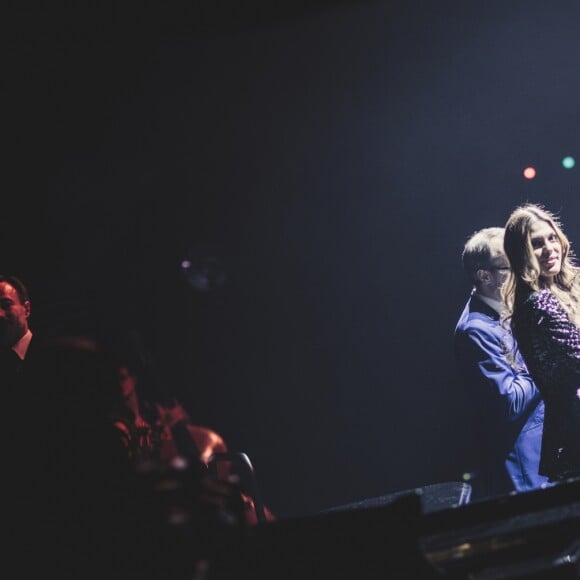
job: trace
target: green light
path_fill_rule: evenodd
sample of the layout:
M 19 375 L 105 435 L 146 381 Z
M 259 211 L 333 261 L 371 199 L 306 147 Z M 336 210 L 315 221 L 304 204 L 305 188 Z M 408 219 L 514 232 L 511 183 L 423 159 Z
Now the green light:
M 562 163 L 563 167 L 567 169 L 572 169 L 575 165 L 575 160 L 572 156 L 567 156 L 563 158 Z

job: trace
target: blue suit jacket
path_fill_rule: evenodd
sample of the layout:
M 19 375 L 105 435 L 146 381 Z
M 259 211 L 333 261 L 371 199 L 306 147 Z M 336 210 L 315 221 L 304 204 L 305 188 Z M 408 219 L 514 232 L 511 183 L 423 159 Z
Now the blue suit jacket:
M 473 499 L 479 499 L 501 495 L 514 491 L 528 491 L 547 484 L 547 478 L 538 474 L 544 415 L 544 403 L 520 356 L 515 365 L 510 365 L 505 353 L 513 351 L 514 339 L 510 332 L 501 326 L 498 313 L 472 293 L 458 321 L 454 335 L 454 347 L 456 360 L 474 408 L 478 432 L 477 480 L 473 484 Z

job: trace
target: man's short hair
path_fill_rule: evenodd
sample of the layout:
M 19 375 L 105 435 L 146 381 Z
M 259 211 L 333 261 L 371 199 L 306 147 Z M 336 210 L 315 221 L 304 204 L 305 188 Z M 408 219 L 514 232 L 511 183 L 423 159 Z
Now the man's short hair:
M 480 269 L 488 269 L 490 265 L 492 254 L 491 242 L 499 238 L 502 242 L 500 247 L 503 248 L 504 227 L 487 227 L 474 232 L 468 239 L 464 246 L 461 258 L 464 269 L 470 278 L 474 277 L 476 272 Z
M 16 276 L 12 275 L 6 275 L 0 274 L 0 282 L 4 282 L 9 284 L 15 289 L 21 303 L 23 304 L 27 301 L 29 301 L 29 295 L 28 290 L 26 286 L 21 279 Z

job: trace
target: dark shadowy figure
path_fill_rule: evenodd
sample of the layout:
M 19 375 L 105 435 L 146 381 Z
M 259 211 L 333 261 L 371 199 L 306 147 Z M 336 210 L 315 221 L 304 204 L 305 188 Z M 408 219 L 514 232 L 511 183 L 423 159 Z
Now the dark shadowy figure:
M 92 579 L 131 580 L 191 580 L 193 576 L 214 578 L 246 529 L 244 508 L 237 485 L 211 478 L 200 462 L 188 461 L 164 470 L 156 468 L 144 473 L 136 470 L 119 431 L 111 419 L 112 410 L 119 405 L 119 361 L 102 342 L 84 336 L 33 337 L 29 324 L 31 305 L 27 289 L 19 278 L 1 275 L 0 280 L 0 376 L 6 419 L 1 423 L 4 446 L 2 475 L 3 479 L 5 546 L 5 563 L 12 577 L 26 579 L 48 575 L 65 580 Z
M 181 452 L 193 453 L 203 464 L 207 464 L 213 454 L 227 452 L 227 447 L 222 437 L 211 429 L 193 424 L 183 405 L 176 399 L 172 399 L 167 402 L 146 399 L 140 392 L 139 387 L 140 382 L 136 371 L 126 364 L 120 364 L 119 369 L 119 384 L 122 398 L 121 403 L 115 410 L 113 416 L 115 424 L 123 434 L 129 454 L 141 465 L 153 462 L 163 468 L 171 465 L 180 452 L 174 437 L 175 429 L 184 429 L 191 441 L 188 451 L 181 450 Z
M 120 398 L 112 414 L 112 419 L 122 435 L 128 454 L 136 463 L 138 470 L 145 471 L 151 467 L 162 470 L 178 466 L 185 460 L 199 463 L 203 469 L 213 462 L 211 472 L 218 481 L 241 483 L 236 462 L 227 459 L 232 456 L 223 437 L 212 429 L 194 423 L 182 403 L 173 396 L 169 396 L 149 353 L 142 347 L 142 341 L 137 333 L 131 332 L 119 337 L 117 345 Z M 258 523 L 257 507 L 253 495 L 242 489 L 242 498 L 245 509 L 245 521 L 251 525 Z M 260 505 L 265 521 L 274 521 L 275 517 L 269 509 Z
M 15 384 L 24 365 L 23 361 L 27 356 L 32 339 L 32 332 L 29 326 L 29 319 L 31 311 L 31 305 L 27 288 L 17 276 L 0 275 L 0 373 L 4 384 L 3 391 L 7 393 L 8 387 L 16 388 Z
M 24 525 L 23 534 L 39 559 L 29 562 L 39 566 L 38 571 L 49 570 L 60 578 L 102 578 L 187 580 L 199 570 L 219 570 L 222 554 L 235 544 L 245 530 L 243 509 L 236 486 L 214 481 L 197 463 L 185 462 L 178 467 L 164 470 L 152 468 L 145 472 L 138 471 L 128 456 L 119 431 L 110 419 L 111 409 L 118 397 L 118 368 L 116 358 L 92 339 L 81 337 L 61 337 L 46 341 L 27 377 L 27 386 L 34 395 L 28 414 L 36 434 L 33 459 L 23 471 L 26 481 L 17 495 L 21 501 L 19 523 Z

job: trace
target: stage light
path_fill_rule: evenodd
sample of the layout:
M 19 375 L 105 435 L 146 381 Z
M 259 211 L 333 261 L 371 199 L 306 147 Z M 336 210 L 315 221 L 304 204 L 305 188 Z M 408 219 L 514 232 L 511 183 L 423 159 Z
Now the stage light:
M 536 175 L 536 171 L 534 167 L 529 166 L 524 169 L 523 174 L 526 179 L 533 179 Z
M 201 245 L 189 249 L 186 256 L 180 261 L 181 270 L 187 281 L 195 290 L 203 292 L 209 292 L 223 287 L 226 280 L 226 273 L 223 266 L 222 261 L 210 248 Z
M 567 156 L 562 159 L 562 164 L 564 168 L 569 169 L 573 168 L 575 165 L 575 160 L 572 156 Z

